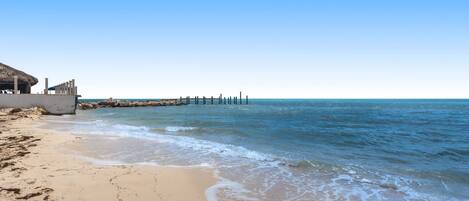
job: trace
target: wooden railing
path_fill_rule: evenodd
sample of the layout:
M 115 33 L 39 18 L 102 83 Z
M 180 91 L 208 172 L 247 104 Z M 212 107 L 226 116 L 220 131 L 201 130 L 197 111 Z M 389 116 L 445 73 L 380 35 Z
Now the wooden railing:
M 75 85 L 75 81 L 73 78 L 72 80 L 65 82 L 55 86 L 54 89 L 53 88 L 55 94 L 60 95 L 77 95 L 77 86 Z M 48 81 L 46 77 L 46 83 L 45 81 L 46 87 L 46 88 L 44 91 L 45 94 L 49 94 L 48 85 Z

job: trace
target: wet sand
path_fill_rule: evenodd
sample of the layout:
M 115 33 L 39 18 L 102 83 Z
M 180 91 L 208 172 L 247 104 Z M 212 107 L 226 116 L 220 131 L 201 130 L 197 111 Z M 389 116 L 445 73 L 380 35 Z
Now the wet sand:
M 81 138 L 68 133 L 54 131 L 33 126 L 35 122 L 41 121 L 40 111 L 34 110 L 24 110 L 9 114 L 10 110 L 2 109 L 0 113 L 0 200 L 145 200 L 205 200 L 205 190 L 217 182 L 211 169 L 191 167 L 187 168 L 138 165 L 97 165 L 85 160 L 79 155 L 66 151 L 69 147 L 73 147 L 80 142 Z

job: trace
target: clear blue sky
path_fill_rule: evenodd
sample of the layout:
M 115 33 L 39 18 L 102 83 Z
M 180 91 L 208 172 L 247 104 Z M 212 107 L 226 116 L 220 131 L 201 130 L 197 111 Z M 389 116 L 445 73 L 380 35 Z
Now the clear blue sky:
M 357 1 L 350 0 L 310 1 L 289 0 L 279 1 L 275 0 L 161 1 L 73 1 L 1 0 L 0 5 L 0 61 L 34 75 L 42 81 L 32 90 L 39 91 L 43 88 L 43 77 L 49 77 L 51 84 L 75 78 L 81 94 L 87 98 L 113 97 L 118 98 L 154 98 L 220 94 L 235 95 L 241 90 L 253 97 L 332 98 L 469 98 L 469 1 L 395 0 Z

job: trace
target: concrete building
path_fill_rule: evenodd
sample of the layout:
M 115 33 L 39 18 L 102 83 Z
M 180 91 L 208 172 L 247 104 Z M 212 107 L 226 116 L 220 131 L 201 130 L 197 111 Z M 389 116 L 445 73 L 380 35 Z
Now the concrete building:
M 0 63 L 0 108 L 20 108 L 41 107 L 51 114 L 75 114 L 77 104 L 78 100 L 77 89 L 75 85 L 75 80 L 68 81 L 51 88 L 48 87 L 48 78 L 45 79 L 45 86 L 43 94 L 31 94 L 31 87 L 38 83 L 38 80 L 34 77 L 30 75 L 4 64 Z

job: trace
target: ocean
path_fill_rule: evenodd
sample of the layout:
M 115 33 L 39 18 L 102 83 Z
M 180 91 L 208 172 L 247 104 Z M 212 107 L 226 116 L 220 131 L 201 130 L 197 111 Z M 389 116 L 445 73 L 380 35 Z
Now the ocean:
M 249 105 L 194 105 L 165 107 L 115 108 L 81 111 L 75 115 L 47 118 L 48 127 L 72 132 L 78 135 L 97 136 L 84 143 L 93 151 L 96 161 L 112 161 L 120 163 L 174 166 L 200 166 L 213 168 L 220 182 L 206 190 L 208 200 L 469 200 L 469 100 L 349 100 L 251 99 Z

